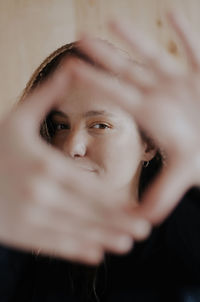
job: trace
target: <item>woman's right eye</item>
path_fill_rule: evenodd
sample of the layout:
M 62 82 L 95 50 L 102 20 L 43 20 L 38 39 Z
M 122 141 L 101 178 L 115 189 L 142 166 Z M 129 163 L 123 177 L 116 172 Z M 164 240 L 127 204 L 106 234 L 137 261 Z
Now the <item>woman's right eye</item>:
M 60 123 L 61 124 L 54 124 L 54 130 L 57 131 L 63 130 L 68 129 L 66 130 L 70 129 L 70 126 L 68 124 L 64 124 Z

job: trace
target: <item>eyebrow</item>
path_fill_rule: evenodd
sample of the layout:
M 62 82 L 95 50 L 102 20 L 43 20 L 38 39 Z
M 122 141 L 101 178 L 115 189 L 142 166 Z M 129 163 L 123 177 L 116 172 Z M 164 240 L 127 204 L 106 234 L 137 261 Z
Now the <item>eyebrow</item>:
M 89 111 L 84 114 L 83 113 L 83 117 L 99 116 L 108 116 L 112 117 L 113 115 L 112 113 L 104 110 L 92 110 L 90 111 Z M 61 111 L 55 110 L 53 110 L 50 115 L 52 117 L 56 115 L 61 117 L 68 118 L 68 115 Z

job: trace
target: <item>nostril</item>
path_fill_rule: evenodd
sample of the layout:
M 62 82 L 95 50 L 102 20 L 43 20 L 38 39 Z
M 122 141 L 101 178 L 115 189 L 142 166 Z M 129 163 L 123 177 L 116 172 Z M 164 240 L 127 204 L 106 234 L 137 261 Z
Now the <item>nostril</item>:
M 65 149 L 69 156 L 73 158 L 78 158 L 83 157 L 86 155 L 87 149 L 87 141 L 86 141 L 84 136 L 77 132 L 76 134 L 72 133 L 71 134 L 68 138 L 65 143 Z
M 73 157 L 81 157 L 81 155 L 79 154 L 74 154 Z
M 76 143 L 78 144 L 73 143 L 75 144 L 71 144 L 69 148 L 69 153 L 71 157 L 76 158 L 84 157 L 86 154 L 86 148 L 85 144 Z

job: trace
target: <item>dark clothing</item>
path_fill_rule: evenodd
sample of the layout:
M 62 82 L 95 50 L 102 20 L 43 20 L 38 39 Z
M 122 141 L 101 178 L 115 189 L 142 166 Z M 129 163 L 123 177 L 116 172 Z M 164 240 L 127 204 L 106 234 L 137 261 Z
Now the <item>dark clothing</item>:
M 124 256 L 115 256 L 107 255 L 106 262 L 97 269 L 80 266 L 59 260 L 46 257 L 41 257 L 13 250 L 3 247 L 0 248 L 0 302 L 74 302 L 91 301 L 116 302 L 120 301 L 131 302 L 196 302 L 200 301 L 200 192 L 195 188 L 187 193 L 181 202 L 169 218 L 160 226 L 154 229 L 150 237 L 145 241 L 140 243 L 136 243 L 132 251 L 128 254 Z M 96 289 L 96 298 L 93 289 L 94 282 Z

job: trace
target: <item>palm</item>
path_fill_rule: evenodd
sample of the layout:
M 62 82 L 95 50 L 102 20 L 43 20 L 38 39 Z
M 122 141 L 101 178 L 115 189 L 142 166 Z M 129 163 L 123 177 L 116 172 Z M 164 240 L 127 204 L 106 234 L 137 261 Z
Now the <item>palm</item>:
M 161 56 L 156 45 L 146 37 L 136 31 L 131 27 L 118 22 L 112 24 L 112 30 L 126 43 L 143 58 L 144 65 L 138 67 L 138 63 L 132 65 L 129 59 L 120 56 L 112 46 L 107 43 L 100 41 L 96 41 L 86 38 L 82 42 L 81 46 L 84 52 L 91 56 L 108 70 L 115 74 L 121 74 L 120 78 L 122 85 L 118 85 L 110 79 L 108 75 L 92 70 L 85 66 L 83 72 L 75 70 L 75 74 L 79 76 L 86 83 L 92 84 L 93 88 L 106 95 L 112 98 L 123 107 L 133 114 L 141 128 L 145 130 L 155 141 L 161 149 L 164 149 L 166 156 L 166 163 L 159 176 L 145 194 L 143 202 L 139 210 L 140 213 L 150 219 L 153 223 L 157 223 L 163 220 L 176 205 L 183 195 L 191 186 L 199 185 L 200 173 L 200 149 L 199 136 L 200 122 L 199 118 L 200 102 L 200 60 L 198 50 L 200 46 L 195 44 L 198 39 L 192 36 L 192 32 L 188 27 L 184 20 L 178 16 L 170 15 L 170 22 L 181 39 L 188 58 L 188 71 L 182 71 L 172 59 L 169 55 L 165 54 Z M 138 93 L 139 92 L 140 99 L 138 102 Z

